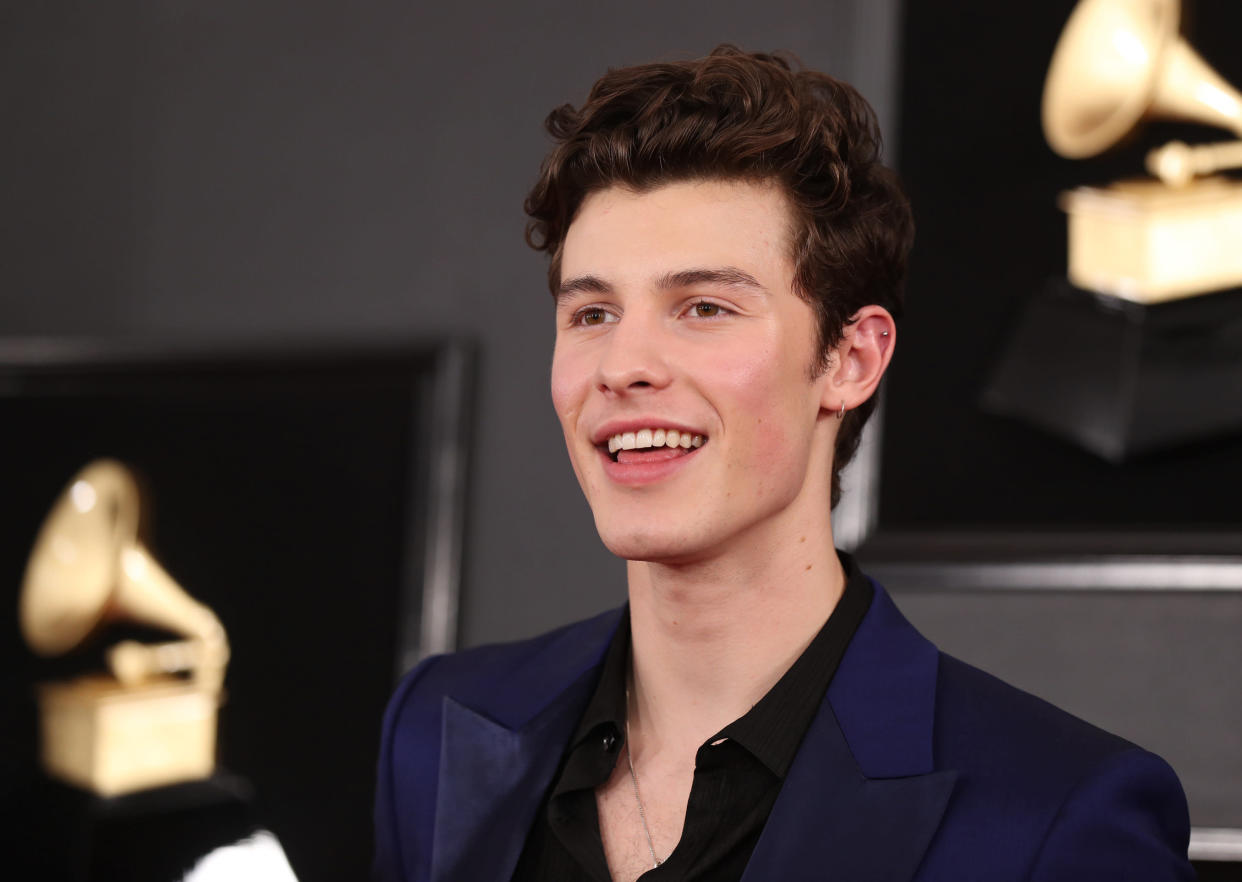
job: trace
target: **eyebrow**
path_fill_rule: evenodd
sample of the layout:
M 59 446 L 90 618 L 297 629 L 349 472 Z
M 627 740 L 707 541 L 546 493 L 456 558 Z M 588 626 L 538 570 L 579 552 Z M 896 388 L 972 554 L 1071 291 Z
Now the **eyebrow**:
M 688 287 L 704 284 L 733 288 L 751 289 L 759 293 L 768 294 L 767 290 L 751 274 L 734 267 L 720 267 L 683 270 L 666 274 L 657 280 L 657 286 L 663 290 Z
M 585 275 L 562 281 L 555 295 L 557 307 L 570 296 L 581 293 L 587 293 L 606 294 L 612 291 L 612 286 L 599 277 L 591 275 Z
M 699 285 L 712 285 L 749 290 L 765 295 L 770 292 L 752 275 L 738 268 L 728 266 L 716 268 L 696 268 L 666 273 L 657 279 L 656 286 L 663 290 L 692 287 Z M 614 288 L 605 280 L 593 275 L 584 275 L 563 281 L 557 290 L 556 299 L 558 304 L 572 295 L 582 293 L 605 294 L 612 292 Z

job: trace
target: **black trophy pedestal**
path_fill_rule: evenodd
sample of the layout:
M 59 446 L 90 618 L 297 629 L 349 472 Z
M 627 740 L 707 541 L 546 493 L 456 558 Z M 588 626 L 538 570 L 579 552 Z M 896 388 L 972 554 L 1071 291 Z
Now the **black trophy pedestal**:
M 1242 289 L 1233 289 L 1147 306 L 1086 291 L 1060 279 L 1051 281 L 1029 301 L 983 393 L 980 405 L 990 413 L 1017 418 L 1071 441 L 1109 461 L 1119 463 L 1153 451 L 1222 436 L 1242 430 Z
M 219 773 L 215 777 L 106 799 L 44 778 L 32 783 L 20 825 L 25 831 L 23 849 L 31 876 L 8 876 L 70 882 L 174 882 L 181 879 L 203 857 L 219 847 L 243 840 L 255 831 L 250 788 L 243 779 Z

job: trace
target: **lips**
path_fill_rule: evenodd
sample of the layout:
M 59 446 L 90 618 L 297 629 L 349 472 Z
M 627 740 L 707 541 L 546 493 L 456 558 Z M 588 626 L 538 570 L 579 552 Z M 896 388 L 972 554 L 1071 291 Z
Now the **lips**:
M 610 454 L 606 445 L 596 446 L 603 470 L 610 481 L 617 485 L 637 489 L 663 482 L 672 478 L 685 468 L 689 468 L 703 451 L 704 447 L 683 448 L 679 445 L 674 447 L 620 450 Z
M 692 461 L 708 442 L 708 435 L 685 424 L 670 422 L 658 416 L 648 415 L 622 420 L 611 420 L 598 426 L 590 437 L 601 458 L 605 472 L 612 481 L 626 486 L 641 486 L 668 478 Z
M 622 464 L 630 464 L 663 462 L 688 456 L 690 451 L 679 446 L 675 447 L 652 448 L 640 450 L 620 450 L 615 453 L 615 461 Z

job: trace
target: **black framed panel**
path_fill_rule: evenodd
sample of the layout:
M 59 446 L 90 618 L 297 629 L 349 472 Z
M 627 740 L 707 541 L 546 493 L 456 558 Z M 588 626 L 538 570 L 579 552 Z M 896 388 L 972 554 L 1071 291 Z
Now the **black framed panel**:
M 898 351 L 885 390 L 882 439 L 867 483 L 878 488 L 858 552 L 869 570 L 889 586 L 918 624 L 945 648 L 1141 743 L 1165 748 L 1186 784 L 1196 831 L 1193 854 L 1217 860 L 1242 859 L 1242 777 L 1227 726 L 1242 697 L 1221 625 L 1236 616 L 1242 583 L 1242 509 L 1234 500 L 1242 479 L 1242 434 L 1235 428 L 1131 456 L 1108 457 L 1033 423 L 996 415 L 986 408 L 988 387 L 1030 302 L 1066 272 L 1066 221 L 1056 202 L 1061 190 L 1142 174 L 1145 152 L 1175 137 L 1194 143 L 1223 137 L 1206 126 L 1154 123 L 1109 154 L 1086 161 L 1061 160 L 1045 143 L 1039 122 L 1044 73 L 1075 0 L 1002 4 L 973 0 L 953 5 L 908 0 L 904 20 L 899 169 L 911 196 L 918 226 Z M 1242 7 L 1220 0 L 1183 3 L 1185 36 L 1226 80 L 1242 87 Z M 1100 341 L 1075 324 L 1037 340 L 1048 364 L 1096 358 Z M 1143 659 L 1148 652 L 1152 665 L 1113 666 L 1117 658 Z M 1125 710 L 1110 701 L 1120 692 L 1137 697 Z M 1185 396 L 1168 400 L 1170 414 L 1188 403 Z M 1173 735 L 1168 715 L 1185 728 Z
M 474 348 L 462 342 L 302 345 L 92 343 L 80 341 L 0 341 L 0 490 L 4 497 L 0 568 L 11 591 L 4 607 L 4 714 L 4 787 L 11 811 L 36 771 L 33 682 L 99 666 L 102 649 L 130 631 L 111 627 L 90 648 L 61 659 L 35 659 L 22 643 L 16 624 L 17 590 L 29 545 L 54 497 L 81 466 L 99 456 L 115 457 L 136 469 L 150 504 L 144 514 L 153 553 L 192 596 L 210 606 L 225 625 L 233 650 L 220 719 L 220 765 L 253 784 L 261 817 L 280 839 L 300 880 L 364 877 L 370 860 L 372 791 L 381 713 L 398 674 L 423 655 L 455 646 Z
M 1120 465 L 1024 422 L 988 414 L 980 403 L 1025 306 L 1052 280 L 1065 276 L 1067 222 L 1056 201 L 1063 189 L 1142 175 L 1145 151 L 1177 136 L 1189 141 L 1220 140 L 1223 133 L 1207 127 L 1152 123 L 1136 139 L 1106 156 L 1074 161 L 1058 158 L 1046 144 L 1039 124 L 1043 79 L 1058 35 L 1075 3 L 1071 0 L 1043 3 L 998 4 L 969 0 L 947 13 L 944 5 L 915 0 L 906 6 L 899 167 L 911 195 L 919 227 L 908 284 L 908 311 L 886 395 L 878 528 L 887 533 L 989 534 L 995 531 L 1100 532 L 1114 549 L 1118 534 L 1138 535 L 1129 551 L 1147 552 L 1147 534 L 1181 537 L 1201 550 L 1204 535 L 1224 538 L 1223 553 L 1232 553 L 1229 536 L 1242 528 L 1242 511 L 1221 488 L 1242 486 L 1242 432 L 1234 431 L 1134 458 Z M 1242 55 L 1237 46 L 1242 7 L 1222 0 L 1185 4 L 1187 38 L 1225 79 L 1242 86 Z M 1078 325 L 1045 335 L 1048 360 L 1068 360 L 1101 343 L 1077 333 Z M 1166 409 L 1172 414 L 1183 402 L 1170 389 Z M 1233 313 L 1242 312 L 1242 298 L 1232 297 Z

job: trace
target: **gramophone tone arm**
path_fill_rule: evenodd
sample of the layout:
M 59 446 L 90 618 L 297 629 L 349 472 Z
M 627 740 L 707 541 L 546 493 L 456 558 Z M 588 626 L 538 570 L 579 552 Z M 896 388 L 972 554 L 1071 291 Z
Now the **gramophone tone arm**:
M 226 634 L 220 621 L 208 607 L 187 595 L 141 544 L 135 543 L 121 550 L 114 604 L 129 618 L 182 633 L 190 639 L 185 643 L 193 648 L 193 664 L 179 669 L 191 670 L 195 681 L 206 687 L 220 688 L 230 653 Z M 152 673 L 162 671 L 156 655 L 149 655 L 144 663 Z M 152 647 L 137 645 L 138 649 L 150 649 L 157 652 L 163 647 L 178 644 L 163 644 Z M 139 662 L 133 661 L 136 670 Z M 137 660 L 137 653 L 130 653 Z
M 190 671 L 197 682 L 215 692 L 222 686 L 223 674 L 228 652 L 227 647 L 197 639 L 155 644 L 144 644 L 131 640 L 123 641 L 107 651 L 108 667 L 121 683 L 127 686 L 136 686 L 156 675 Z
M 1147 169 L 1154 175 L 1172 187 L 1185 187 L 1196 177 L 1210 174 L 1221 170 L 1242 167 L 1242 140 L 1191 146 L 1179 141 L 1173 141 L 1149 153 L 1146 159 Z

